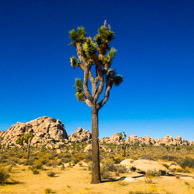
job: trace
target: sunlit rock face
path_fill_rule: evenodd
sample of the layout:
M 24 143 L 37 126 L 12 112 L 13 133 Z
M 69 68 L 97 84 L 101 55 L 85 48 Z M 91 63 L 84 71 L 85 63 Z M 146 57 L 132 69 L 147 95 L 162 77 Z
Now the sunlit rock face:
M 90 143 L 92 139 L 92 134 L 87 130 L 80 128 L 78 128 L 76 132 L 75 132 L 70 136 L 69 137 L 69 141 L 74 142 L 83 142 Z
M 67 139 L 67 134 L 63 124 L 60 120 L 56 119 L 46 116 L 44 116 L 28 122 L 26 123 L 17 122 L 17 123 L 13 125 L 6 131 L 2 133 L 0 133 L 1 140 L 1 144 L 6 146 L 15 145 L 18 138 L 30 132 L 34 134 L 31 144 L 35 146 L 39 146 L 46 145 L 53 143 L 61 142 L 65 139 Z

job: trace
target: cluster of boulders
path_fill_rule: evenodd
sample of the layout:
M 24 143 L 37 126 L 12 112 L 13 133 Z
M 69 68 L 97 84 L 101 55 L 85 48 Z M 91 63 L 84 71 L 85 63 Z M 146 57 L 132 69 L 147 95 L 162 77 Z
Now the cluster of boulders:
M 35 135 L 33 136 L 31 144 L 39 146 L 49 144 L 54 144 L 61 141 L 65 139 L 67 139 L 67 134 L 64 128 L 64 124 L 63 124 L 58 120 L 50 117 L 44 116 L 46 117 L 41 117 L 26 123 L 17 122 L 17 123 L 13 125 L 6 131 L 0 134 L 1 140 L 1 144 L 6 146 L 15 144 L 18 138 L 22 136 L 24 136 L 28 133 L 32 133 Z
M 92 138 L 92 137 L 91 133 L 87 130 L 80 128 L 78 128 L 76 132 L 74 132 L 71 136 L 67 135 L 67 133 L 64 127 L 64 125 L 60 120 L 56 119 L 46 116 L 35 119 L 29 122 L 25 123 L 18 122 L 10 127 L 7 131 L 2 131 L 0 134 L 0 143 L 6 147 L 8 146 L 15 145 L 18 138 L 24 136 L 29 133 L 33 133 L 34 137 L 32 138 L 31 145 L 36 146 L 45 146 L 58 149 L 66 143 L 71 142 L 83 142 L 90 143 Z
M 138 172 L 147 173 L 148 171 L 155 172 L 160 172 L 162 174 L 166 174 L 170 172 L 171 171 L 179 170 L 183 170 L 182 167 L 175 162 L 169 162 L 171 161 L 165 162 L 161 161 L 161 162 L 150 160 L 141 159 L 137 160 L 130 159 L 126 159 L 122 161 L 121 160 L 120 165 L 124 166 L 129 169 L 133 169 L 132 168 Z
M 130 144 L 134 144 L 137 143 L 141 145 L 143 144 L 148 145 L 153 145 L 157 146 L 162 145 L 176 145 L 174 146 L 181 145 L 194 145 L 194 141 L 188 141 L 181 138 L 183 137 L 179 136 L 176 136 L 178 137 L 174 138 L 170 135 L 165 136 L 167 137 L 163 137 L 160 139 L 158 138 L 154 139 L 150 137 L 147 135 L 144 137 L 146 138 L 134 136 L 130 136 L 128 137 L 128 141 Z
M 33 133 L 34 135 L 32 140 L 31 145 L 36 146 L 41 146 L 45 145 L 45 146 L 54 148 L 58 149 L 66 143 L 73 142 L 80 142 L 91 143 L 92 139 L 92 134 L 87 130 L 80 128 L 75 132 L 71 135 L 67 135 L 64 125 L 60 120 L 56 119 L 46 116 L 35 119 L 29 122 L 25 123 L 18 122 L 10 127 L 7 131 L 0 132 L 0 144 L 6 146 L 15 145 L 18 138 L 28 133 Z M 102 146 L 104 142 L 105 143 L 114 144 L 120 145 L 125 143 L 133 145 L 135 144 L 144 145 L 142 144 L 149 145 L 157 145 L 155 146 L 162 145 L 194 145 L 194 141 L 191 141 L 183 140 L 179 135 L 176 139 L 169 135 L 160 139 L 154 139 L 146 135 L 145 138 L 136 136 L 128 136 L 128 139 L 125 139 L 121 132 L 110 137 L 104 137 L 99 141 Z M 89 146 L 87 149 L 90 150 Z
M 128 140 L 124 139 L 124 138 L 121 133 L 120 135 L 119 133 L 114 135 L 110 137 L 105 137 L 100 140 L 101 143 L 119 144 L 127 143 L 128 144 L 135 145 L 133 144 L 146 145 L 153 145 L 157 146 L 162 145 L 194 145 L 194 141 L 189 141 L 182 139 L 182 137 L 181 136 L 177 136 L 176 138 L 171 137 L 173 136 L 167 135 L 166 137 L 162 137 L 161 139 L 158 138 L 154 139 L 150 137 L 147 135 L 145 135 L 145 138 L 136 136 L 135 135 L 129 136 L 128 135 Z
M 91 133 L 87 130 L 80 128 L 78 128 L 76 132 L 75 132 L 70 136 L 69 136 L 68 140 L 72 142 L 82 142 L 91 143 L 92 137 Z

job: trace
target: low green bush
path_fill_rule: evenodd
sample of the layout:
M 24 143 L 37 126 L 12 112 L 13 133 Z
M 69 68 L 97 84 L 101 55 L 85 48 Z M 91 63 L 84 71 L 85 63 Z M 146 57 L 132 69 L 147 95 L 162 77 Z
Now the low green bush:
M 193 168 L 194 168 L 194 159 L 192 158 L 187 158 L 189 157 L 183 159 L 179 159 L 177 162 L 181 167 L 185 169 L 186 167 Z
M 46 174 L 50 177 L 53 177 L 57 174 L 55 172 L 51 171 L 50 171 Z
M 7 180 L 10 176 L 6 168 L 4 167 L 0 167 L 0 184 L 5 184 Z

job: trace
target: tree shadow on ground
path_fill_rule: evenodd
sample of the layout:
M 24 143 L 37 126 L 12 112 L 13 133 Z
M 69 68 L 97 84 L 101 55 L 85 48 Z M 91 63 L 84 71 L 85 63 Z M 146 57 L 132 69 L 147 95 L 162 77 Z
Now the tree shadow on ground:
M 14 185 L 19 184 L 23 184 L 25 183 L 20 181 L 14 180 L 13 179 L 11 180 L 6 182 L 6 185 Z

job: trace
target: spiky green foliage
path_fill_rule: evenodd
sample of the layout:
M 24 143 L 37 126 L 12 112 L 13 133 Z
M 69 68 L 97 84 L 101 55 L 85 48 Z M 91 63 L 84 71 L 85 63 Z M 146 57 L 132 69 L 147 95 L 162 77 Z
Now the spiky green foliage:
M 92 40 L 90 36 L 89 38 L 87 38 L 86 42 L 83 43 L 83 49 L 87 59 L 92 59 L 94 54 L 95 54 L 96 50 L 96 45 Z
M 117 86 L 121 84 L 120 83 L 124 80 L 123 79 L 121 75 L 117 75 L 116 77 L 116 73 L 115 70 L 111 69 L 107 72 L 106 80 L 107 79 L 109 81 L 113 82 L 111 83 Z
M 115 70 L 111 69 L 107 72 L 107 80 L 112 81 L 114 80 L 116 74 Z
M 106 51 L 110 49 L 109 46 L 109 42 L 114 39 L 114 32 L 112 32 L 109 28 L 109 31 L 105 25 L 103 26 L 102 26 L 98 29 L 98 33 L 94 38 L 95 42 L 96 41 L 98 45 L 98 51 L 102 54 L 104 55 L 106 52 Z
M 123 80 L 123 77 L 121 75 L 117 75 L 114 79 L 114 85 L 117 86 L 121 84 Z
M 25 140 L 27 144 L 29 140 L 30 142 L 34 136 L 35 135 L 31 132 L 25 135 Z
M 71 65 L 71 67 L 76 68 L 77 67 L 79 62 L 77 58 L 74 56 L 73 55 L 70 59 Z
M 21 137 L 16 140 L 16 144 L 18 144 L 22 146 L 24 145 L 25 137 L 23 136 Z
M 75 29 L 73 29 L 70 31 L 69 32 L 70 39 L 72 39 L 71 45 L 72 44 L 74 46 L 76 46 L 76 43 L 81 42 L 79 43 L 83 43 L 85 41 L 86 31 L 85 33 L 85 28 L 83 27 L 78 27 L 77 29 L 77 33 Z
M 78 101 L 84 101 L 85 96 L 84 95 L 83 86 L 81 78 L 77 78 L 75 79 L 76 93 L 76 97 Z
M 103 62 L 104 65 L 108 65 L 109 66 L 105 68 L 108 68 L 105 70 L 109 70 L 108 69 L 111 65 L 113 59 L 117 51 L 115 48 L 111 48 L 111 49 L 108 54 L 104 57 Z

